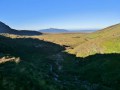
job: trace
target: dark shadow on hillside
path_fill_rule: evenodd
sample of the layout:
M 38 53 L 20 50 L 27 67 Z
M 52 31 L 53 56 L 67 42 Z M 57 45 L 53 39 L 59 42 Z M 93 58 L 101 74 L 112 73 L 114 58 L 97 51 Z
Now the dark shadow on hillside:
M 20 35 L 29 36 L 42 35 L 42 33 L 37 31 L 24 30 L 19 30 L 11 29 L 11 31 L 10 32 L 6 32 L 10 34 Z
M 9 32 L 0 32 L 2 34 L 11 34 L 18 35 L 27 36 L 31 36 L 42 35 L 43 33 L 35 31 L 22 30 L 21 31 L 15 30 L 13 30 Z
M 15 63 L 14 61 L 5 62 L 0 64 L 0 90 L 29 90 L 70 90 L 71 88 L 75 90 L 80 90 L 80 88 L 82 88 L 81 90 L 86 90 L 84 85 L 92 90 L 103 90 L 103 88 L 106 88 L 106 90 L 112 90 L 114 87 L 114 90 L 119 90 L 119 86 L 120 78 L 119 80 L 119 72 L 120 68 L 118 63 L 120 63 L 120 54 L 98 54 L 89 56 L 85 58 L 78 58 L 74 55 L 69 54 L 64 52 L 65 48 L 64 46 L 57 45 L 57 44 L 40 40 L 31 38 L 19 38 L 13 39 L 2 36 L 0 36 L 0 57 L 8 56 L 13 57 L 17 57 L 21 58 L 19 63 Z M 107 74 L 114 75 L 114 74 L 118 75 L 118 79 L 113 76 L 115 78 L 112 78 Z M 91 89 L 93 85 L 96 89 Z M 115 70 L 114 69 L 118 71 L 114 72 L 113 71 Z M 119 67 L 117 67 L 113 66 L 115 65 Z M 94 85 L 95 83 L 96 87 Z
M 52 80 L 52 79 L 53 78 L 48 75 L 52 72 L 50 72 L 50 65 L 55 62 L 48 58 L 55 54 L 60 52 L 61 51 L 65 48 L 53 43 L 47 42 L 41 40 L 29 38 L 20 38 L 12 39 L 7 37 L 1 36 L 0 37 L 0 55 L 1 59 L 3 57 L 9 56 L 10 57 L 18 57 L 20 58 L 20 62 L 18 63 L 13 62 L 15 61 L 11 61 L 3 63 L 0 64 L 0 90 L 10 90 L 13 88 L 19 90 L 45 90 L 53 87 L 53 88 L 55 87 Z

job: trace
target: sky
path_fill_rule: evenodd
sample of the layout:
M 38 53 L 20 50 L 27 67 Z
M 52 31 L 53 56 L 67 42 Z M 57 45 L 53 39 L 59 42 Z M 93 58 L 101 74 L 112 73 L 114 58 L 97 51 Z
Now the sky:
M 16 29 L 37 30 L 49 28 L 70 29 L 70 30 L 85 29 L 96 29 L 105 28 L 105 27 L 119 23 L 120 23 L 120 0 L 0 0 L 0 21 L 1 21 L 5 23 L 11 27 Z

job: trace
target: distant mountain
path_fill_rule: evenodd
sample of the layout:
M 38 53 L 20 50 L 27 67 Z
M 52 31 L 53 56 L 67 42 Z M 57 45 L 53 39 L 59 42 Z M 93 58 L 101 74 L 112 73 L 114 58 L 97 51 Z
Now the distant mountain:
M 20 35 L 41 35 L 42 33 L 37 31 L 33 31 L 25 30 L 16 30 L 11 28 L 7 25 L 0 21 L 0 33 L 6 33 Z
M 66 33 L 70 31 L 63 29 L 50 28 L 48 29 L 39 30 L 40 32 L 45 33 Z
M 97 29 L 89 30 L 72 30 L 60 29 L 52 28 L 47 29 L 39 30 L 40 32 L 45 33 L 89 33 L 97 31 Z

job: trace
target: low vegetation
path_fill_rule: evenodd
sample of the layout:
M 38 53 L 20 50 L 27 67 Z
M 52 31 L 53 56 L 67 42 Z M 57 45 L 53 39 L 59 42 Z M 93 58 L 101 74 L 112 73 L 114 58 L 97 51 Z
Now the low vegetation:
M 112 53 L 120 53 L 120 41 L 119 43 L 120 39 L 120 24 L 116 24 L 118 25 L 115 25 L 93 33 L 79 33 L 63 34 L 59 34 L 47 35 L 37 36 L 37 38 L 39 38 L 43 40 L 53 42 L 57 44 L 68 46 L 70 47 L 66 49 L 66 52 L 73 54 L 74 54 L 78 57 L 85 57 L 91 55 L 93 55 L 97 53 L 103 54 Z
M 119 43 L 120 39 L 119 40 L 120 34 L 120 24 L 113 26 L 105 29 L 105 30 L 98 31 L 93 33 L 80 33 L 58 34 L 46 34 L 39 36 L 22 36 L 6 34 L 1 34 L 0 37 L 0 90 L 120 90 L 120 41 Z

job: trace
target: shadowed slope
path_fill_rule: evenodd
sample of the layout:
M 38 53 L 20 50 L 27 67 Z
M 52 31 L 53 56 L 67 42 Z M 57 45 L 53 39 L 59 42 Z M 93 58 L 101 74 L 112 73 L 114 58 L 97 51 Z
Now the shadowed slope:
M 56 87 L 53 83 L 54 79 L 53 81 L 51 74 L 50 76 L 50 65 L 56 62 L 48 58 L 50 56 L 59 52 L 64 49 L 64 48 L 52 43 L 41 41 L 36 39 L 28 38 L 18 38 L 14 39 L 5 37 L 4 36 L 0 36 L 0 57 L 6 57 L 4 58 L 6 61 L 7 57 L 9 59 L 14 56 L 15 60 L 5 62 L 0 64 L 0 89 L 5 90 L 11 90 L 15 89 L 20 90 L 41 90 L 47 90 L 45 89 L 54 90 L 51 88 L 56 88 Z M 21 60 L 17 63 L 15 62 L 16 58 L 18 58 Z
M 0 22 L 0 33 L 6 33 L 18 35 L 41 35 L 42 33 L 36 31 L 24 30 L 18 30 L 12 29 L 7 25 L 2 22 Z
M 78 58 L 74 55 L 69 54 L 61 51 L 65 50 L 65 48 L 56 44 L 39 40 L 38 39 L 26 38 L 9 38 L 2 36 L 0 36 L 0 57 L 11 58 L 15 57 L 14 58 L 14 60 L 5 62 L 0 64 L 0 88 L 1 90 L 5 90 L 9 88 L 9 90 L 15 90 L 13 89 L 22 90 L 27 90 L 25 89 L 34 90 L 71 90 L 69 89 L 78 90 L 119 90 L 120 80 L 120 55 L 118 54 L 98 54 L 86 57 L 87 58 Z M 19 58 L 19 62 L 15 62 L 17 58 Z
M 12 31 L 11 28 L 2 22 L 0 20 L 0 33 L 10 33 Z

